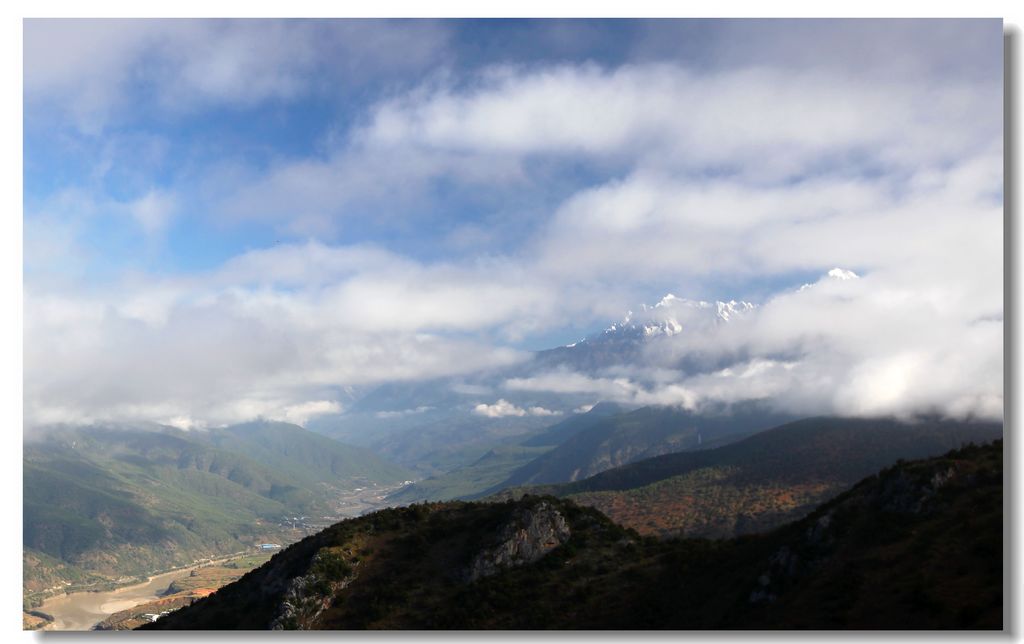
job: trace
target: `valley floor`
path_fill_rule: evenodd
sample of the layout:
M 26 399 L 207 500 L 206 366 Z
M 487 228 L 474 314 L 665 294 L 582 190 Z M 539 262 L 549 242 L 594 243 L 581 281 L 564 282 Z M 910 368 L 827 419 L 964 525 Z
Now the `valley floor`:
M 176 581 L 189 578 L 192 571 L 211 566 L 252 558 L 252 552 L 245 552 L 218 559 L 202 562 L 197 566 L 181 568 L 152 575 L 145 582 L 121 587 L 113 590 L 96 592 L 90 591 L 75 592 L 49 598 L 35 611 L 52 617 L 51 621 L 40 625 L 41 618 L 29 614 L 32 629 L 66 631 L 92 630 L 97 624 L 115 614 L 133 607 L 160 599 L 161 595 Z M 268 557 L 264 556 L 239 571 L 239 576 L 259 563 L 263 563 Z M 235 577 L 224 579 L 220 585 L 233 581 Z
M 152 603 L 155 612 L 159 606 L 177 608 L 188 603 L 194 595 L 187 593 L 165 593 L 172 584 L 188 578 L 191 571 L 252 557 L 252 551 L 232 553 L 227 557 L 198 561 L 190 566 L 164 571 L 154 571 L 146 581 L 103 590 L 77 590 L 52 596 L 30 613 L 23 611 L 23 629 L 28 630 L 89 630 L 135 608 L 141 610 Z M 410 482 L 395 485 L 378 485 L 371 483 L 361 488 L 342 491 L 337 495 L 335 520 L 359 516 L 389 506 L 385 497 Z M 281 527 L 294 529 L 295 534 L 284 545 L 326 527 L 330 522 L 323 524 L 298 522 L 294 523 L 282 520 Z M 253 566 L 238 571 L 238 575 L 221 579 L 206 586 L 215 589 L 232 581 Z M 131 620 L 138 616 L 125 615 L 121 621 L 136 626 Z M 119 620 L 107 627 L 116 628 Z

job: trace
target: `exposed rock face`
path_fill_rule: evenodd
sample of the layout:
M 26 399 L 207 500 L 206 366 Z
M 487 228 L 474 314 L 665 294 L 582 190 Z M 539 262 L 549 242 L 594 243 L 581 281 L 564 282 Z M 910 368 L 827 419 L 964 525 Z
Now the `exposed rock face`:
M 875 503 L 884 511 L 917 514 L 926 513 L 931 510 L 931 503 L 939 490 L 955 480 L 958 471 L 955 464 L 936 472 L 926 481 L 901 471 L 895 476 L 889 478 L 881 490 Z
M 270 624 L 270 630 L 307 630 L 314 627 L 316 620 L 322 612 L 331 606 L 337 592 L 343 589 L 355 579 L 356 575 L 351 570 L 339 578 L 340 573 L 330 574 L 324 564 L 332 561 L 338 556 L 325 548 L 316 554 L 307 574 L 293 578 L 288 584 L 284 592 L 283 600 L 278 608 L 277 615 Z
M 564 517 L 548 501 L 542 501 L 533 506 L 516 511 L 509 522 L 500 529 L 497 545 L 487 549 L 477 555 L 468 569 L 467 577 L 470 582 L 493 574 L 507 568 L 534 562 L 567 541 L 572 534 Z

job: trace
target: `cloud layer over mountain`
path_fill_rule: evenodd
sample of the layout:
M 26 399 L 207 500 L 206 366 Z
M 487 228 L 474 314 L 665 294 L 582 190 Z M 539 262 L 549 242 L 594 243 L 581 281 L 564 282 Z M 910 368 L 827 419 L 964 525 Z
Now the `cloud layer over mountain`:
M 999 21 L 822 22 L 818 31 L 797 23 L 591 23 L 590 32 L 571 22 L 557 39 L 540 22 L 496 27 L 470 22 L 28 21 L 25 33 L 26 152 L 25 423 L 144 420 L 203 426 L 262 416 L 300 421 L 345 409 L 345 387 L 430 378 L 524 364 L 531 350 L 578 331 L 597 329 L 669 291 L 687 298 L 753 300 L 758 308 L 725 324 L 682 327 L 642 361 L 595 374 L 525 371 L 474 402 L 476 413 L 492 417 L 553 414 L 546 406 L 520 407 L 501 397 L 509 392 L 571 393 L 638 404 L 700 405 L 757 398 L 794 412 L 861 415 L 928 412 L 1001 418 L 1003 353 L 1002 101 Z M 833 33 L 836 50 L 819 58 L 800 54 L 824 36 Z M 717 367 L 697 374 L 678 365 L 696 353 Z M 855 280 L 826 276 L 836 266 L 860 276 Z M 872 41 L 887 57 L 857 54 Z M 516 44 L 525 35 L 539 44 L 533 53 Z M 759 36 L 753 54 L 739 33 Z M 692 38 L 666 49 L 677 31 Z M 482 39 L 498 44 L 478 57 Z

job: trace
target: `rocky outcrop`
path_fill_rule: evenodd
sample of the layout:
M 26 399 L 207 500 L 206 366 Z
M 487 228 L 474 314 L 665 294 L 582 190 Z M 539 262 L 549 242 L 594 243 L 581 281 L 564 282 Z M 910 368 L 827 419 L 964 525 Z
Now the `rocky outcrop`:
M 904 471 L 899 471 L 893 476 L 888 477 L 874 502 L 882 511 L 916 514 L 926 513 L 932 510 L 932 503 L 940 489 L 954 481 L 958 473 L 958 468 L 954 464 L 934 472 L 931 477 L 914 476 Z
M 497 544 L 479 553 L 474 559 L 468 569 L 466 577 L 470 582 L 496 573 L 508 568 L 534 562 L 567 541 L 571 535 L 570 528 L 563 515 L 548 501 L 541 501 L 531 507 L 516 509 L 509 522 L 499 529 Z
M 293 578 L 288 584 L 275 617 L 269 626 L 270 630 L 307 630 L 315 627 L 316 621 L 320 614 L 332 605 L 338 592 L 350 584 L 357 577 L 354 570 L 334 549 L 324 548 L 317 552 L 312 561 L 307 574 Z

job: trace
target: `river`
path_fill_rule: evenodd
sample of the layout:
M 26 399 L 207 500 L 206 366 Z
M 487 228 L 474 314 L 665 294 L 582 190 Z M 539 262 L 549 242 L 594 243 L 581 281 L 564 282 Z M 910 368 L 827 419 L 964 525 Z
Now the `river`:
M 159 574 L 151 577 L 145 582 L 108 591 L 92 592 L 77 592 L 49 598 L 37 609 L 54 617 L 54 622 L 45 630 L 91 630 L 93 626 L 112 614 L 158 598 L 174 580 L 188 577 L 194 566 Z M 217 563 L 237 558 L 236 555 L 210 563 Z

